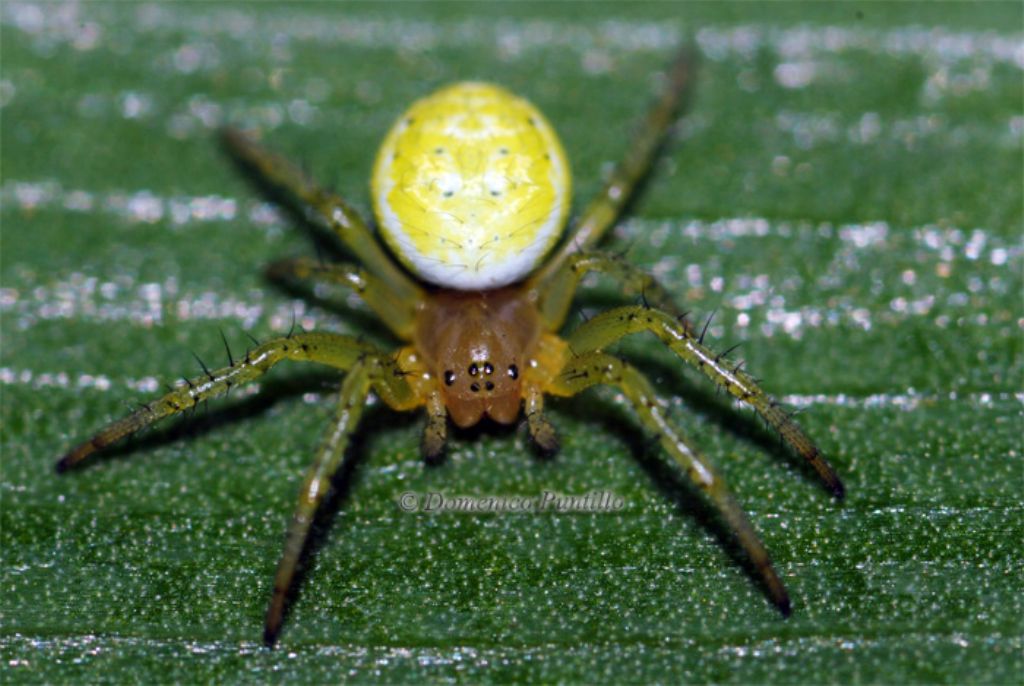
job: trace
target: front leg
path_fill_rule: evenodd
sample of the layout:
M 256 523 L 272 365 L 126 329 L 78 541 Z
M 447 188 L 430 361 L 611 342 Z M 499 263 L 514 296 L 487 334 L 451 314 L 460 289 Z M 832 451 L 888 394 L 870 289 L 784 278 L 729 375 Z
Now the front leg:
M 243 359 L 229 366 L 192 379 L 186 379 L 185 384 L 146 404 L 128 416 L 111 423 L 88 440 L 71 449 L 56 463 L 56 471 L 63 472 L 73 467 L 91 454 L 166 417 L 186 411 L 201 402 L 226 393 L 232 388 L 252 381 L 261 376 L 278 363 L 286 359 L 319 363 L 341 369 L 349 369 L 359 358 L 377 352 L 374 347 L 350 337 L 330 333 L 312 332 L 271 340 L 248 351 Z
M 574 395 L 596 384 L 606 384 L 618 387 L 630 402 L 644 427 L 658 437 L 662 446 L 685 471 L 691 481 L 708 495 L 726 522 L 730 525 L 764 583 L 775 605 L 784 616 L 790 615 L 790 602 L 787 592 L 776 571 L 763 544 L 722 477 L 708 460 L 679 432 L 669 422 L 662 403 L 655 395 L 651 385 L 641 373 L 629 364 L 604 353 L 591 352 L 568 360 L 562 372 L 546 390 L 553 394 L 565 396 Z
M 772 427 L 778 432 L 789 446 L 810 463 L 836 498 L 843 499 L 844 487 L 835 471 L 812 441 L 786 411 L 762 389 L 752 377 L 722 355 L 717 354 L 702 344 L 701 337 L 694 336 L 687 326 L 665 312 L 643 306 L 632 306 L 613 309 L 592 318 L 577 329 L 568 339 L 569 348 L 577 355 L 604 349 L 626 335 L 647 331 L 651 332 L 680 357 L 734 397 L 750 406 Z
M 315 460 L 308 470 L 299 491 L 298 502 L 287 532 L 285 546 L 276 572 L 272 597 L 267 611 L 264 632 L 264 643 L 269 647 L 273 646 L 281 629 L 287 596 L 319 505 L 330 489 L 333 477 L 342 463 L 345 451 L 361 417 L 370 389 L 374 390 L 391 408 L 402 410 L 411 409 L 427 400 L 418 393 L 417 388 L 407 383 L 406 374 L 395 358 L 378 354 L 366 357 L 354 365 L 342 384 L 334 424 L 323 438 Z

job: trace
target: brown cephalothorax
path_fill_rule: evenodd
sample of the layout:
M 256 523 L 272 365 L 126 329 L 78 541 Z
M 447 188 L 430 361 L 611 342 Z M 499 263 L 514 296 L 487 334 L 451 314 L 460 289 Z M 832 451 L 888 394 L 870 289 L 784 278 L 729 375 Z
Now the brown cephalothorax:
M 434 378 L 441 380 L 438 387 L 452 421 L 460 427 L 472 426 L 485 415 L 504 425 L 516 421 L 520 414 L 524 373 L 529 370 L 542 331 L 540 317 L 530 291 L 520 286 L 486 291 L 443 290 L 429 294 L 416 316 L 414 344 Z
M 401 344 L 389 351 L 354 337 L 321 331 L 291 334 L 259 344 L 222 369 L 207 371 L 110 425 L 63 455 L 56 467 L 65 472 L 91 454 L 167 416 L 177 414 L 256 379 L 283 360 L 315 362 L 345 371 L 334 421 L 302 483 L 275 579 L 264 630 L 264 643 L 273 646 L 281 629 L 287 596 L 317 509 L 327 493 L 371 391 L 393 410 L 426 409 L 423 454 L 430 461 L 444 453 L 448 421 L 465 428 L 486 417 L 507 425 L 524 415 L 531 439 L 546 453 L 559 445 L 543 407 L 544 395 L 569 397 L 600 383 L 617 387 L 633 408 L 641 425 L 707 496 L 735 532 L 778 610 L 788 616 L 791 601 L 760 539 L 714 466 L 668 419 L 666 408 L 640 370 L 605 351 L 625 335 L 648 332 L 719 387 L 757 412 L 794 451 L 810 462 L 837 499 L 843 496 L 842 482 L 807 435 L 737 362 L 708 348 L 677 311 L 669 294 L 649 275 L 618 257 L 592 251 L 613 224 L 653 160 L 691 87 L 694 62 L 684 49 L 668 70 L 662 91 L 625 156 L 560 245 L 556 244 L 571 199 L 568 164 L 552 127 L 532 105 L 499 87 L 478 83 L 454 84 L 418 102 L 397 121 L 378 155 L 372 182 L 374 203 L 383 237 L 414 278 L 384 251 L 360 216 L 339 197 L 323 190 L 301 170 L 233 128 L 223 132 L 228 151 L 264 183 L 278 186 L 338 236 L 360 264 L 329 263 L 303 258 L 276 263 L 269 271 L 275 279 L 314 279 L 346 285 L 373 310 Z M 605 274 L 643 302 L 599 313 L 564 337 L 559 336 L 582 277 L 590 271 Z

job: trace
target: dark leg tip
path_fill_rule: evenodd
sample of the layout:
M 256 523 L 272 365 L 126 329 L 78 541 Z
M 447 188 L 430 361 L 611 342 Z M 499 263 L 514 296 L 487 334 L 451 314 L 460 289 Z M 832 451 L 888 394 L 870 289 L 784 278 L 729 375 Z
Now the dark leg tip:
M 425 463 L 430 466 L 436 466 L 443 463 L 446 453 L 446 445 L 445 441 L 432 440 L 425 436 L 421 446 L 422 455 Z
M 422 435 L 421 444 L 421 453 L 427 465 L 436 466 L 443 462 L 446 451 L 447 435 L 445 418 L 432 418 L 427 424 Z
M 560 438 L 556 435 L 551 443 L 542 447 L 546 456 L 553 456 L 559 452 L 561 448 L 561 442 Z
M 217 136 L 221 144 L 229 148 L 237 148 L 247 143 L 247 137 L 238 129 L 231 126 L 223 126 L 217 130 Z
M 841 481 L 837 478 L 830 486 L 831 491 L 836 500 L 842 502 L 845 498 L 845 487 Z
M 423 457 L 425 464 L 431 467 L 435 467 L 441 465 L 444 461 L 446 454 L 446 450 L 442 449 L 441 450 L 434 452 L 423 451 Z
M 534 439 L 534 445 L 538 453 L 542 458 L 547 459 L 554 457 L 560 451 L 560 441 L 556 434 L 552 434 L 549 438 L 543 441 Z
M 789 598 L 785 597 L 777 602 L 777 606 L 780 612 L 784 618 L 789 618 L 791 614 L 791 604 Z
M 554 456 L 560 450 L 560 440 L 554 426 L 545 418 L 543 416 L 531 418 L 535 421 L 529 422 L 530 437 L 536 450 L 541 457 L 546 459 Z
M 65 455 L 59 460 L 54 464 L 54 469 L 57 474 L 62 474 L 71 469 L 72 463 L 69 455 Z
M 266 649 L 273 650 L 275 647 L 280 629 L 266 626 L 263 633 L 263 644 Z

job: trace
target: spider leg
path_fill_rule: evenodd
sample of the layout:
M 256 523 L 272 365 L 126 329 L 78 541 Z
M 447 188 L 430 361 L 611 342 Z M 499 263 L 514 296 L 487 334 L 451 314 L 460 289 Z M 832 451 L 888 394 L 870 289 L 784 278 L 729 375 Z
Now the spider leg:
M 610 310 L 594 317 L 579 327 L 568 339 L 569 348 L 577 355 L 604 349 L 624 336 L 645 331 L 651 332 L 682 359 L 698 369 L 718 386 L 751 407 L 771 426 L 777 431 L 791 448 L 809 462 L 836 498 L 843 499 L 844 487 L 835 471 L 812 441 L 784 409 L 757 385 L 755 380 L 737 365 L 730 362 L 723 355 L 717 354 L 702 344 L 700 338 L 694 336 L 687 326 L 668 314 L 656 309 L 639 306 L 628 306 Z
M 365 357 L 354 365 L 346 376 L 341 389 L 334 424 L 322 440 L 316 458 L 307 471 L 299 491 L 298 502 L 287 531 L 285 546 L 276 572 L 273 593 L 266 616 L 263 642 L 269 647 L 273 646 L 281 629 L 287 597 L 300 558 L 307 541 L 317 509 L 331 486 L 332 478 L 342 463 L 345 450 L 362 414 L 369 392 L 373 390 L 393 409 L 410 409 L 421 403 L 421 398 L 409 386 L 397 360 L 389 356 L 377 354 Z
M 582 278 L 591 271 L 609 275 L 621 284 L 628 293 L 638 294 L 655 307 L 672 311 L 676 309 L 672 297 L 653 276 L 616 255 L 593 252 L 578 252 L 567 257 L 566 261 L 559 270 L 535 286 L 539 293 L 538 308 L 547 331 L 557 331 L 563 325 Z
M 695 56 L 689 47 L 683 47 L 669 68 L 663 92 L 648 112 L 642 127 L 634 137 L 629 148 L 598 195 L 589 203 L 578 220 L 574 231 L 554 256 L 547 261 L 540 271 L 540 279 L 547 279 L 562 267 L 570 255 L 592 248 L 613 224 L 630 198 L 636 186 L 648 171 L 676 116 L 690 98 L 695 70 Z
M 361 298 L 397 337 L 403 340 L 409 340 L 412 334 L 415 317 L 414 301 L 403 299 L 386 281 L 358 266 L 344 263 L 323 263 L 311 258 L 298 258 L 274 262 L 266 270 L 270 277 L 277 280 L 287 280 L 292 279 L 325 281 L 347 286 Z
M 428 417 L 422 440 L 422 450 L 424 458 L 428 463 L 435 463 L 439 461 L 444 453 L 447 436 L 447 411 L 440 393 L 435 390 L 427 394 L 426 405 Z
M 348 369 L 360 359 L 375 352 L 375 347 L 350 337 L 330 333 L 312 332 L 271 340 L 248 351 L 244 358 L 227 367 L 206 373 L 193 379 L 186 379 L 185 385 L 175 388 L 158 399 L 143 405 L 133 413 L 108 425 L 88 440 L 74 447 L 57 462 L 56 468 L 59 473 L 68 470 L 93 453 L 166 417 L 183 412 L 206 400 L 226 393 L 233 387 L 250 382 L 261 376 L 277 363 L 286 360 L 315 362 L 342 369 Z
M 531 438 L 544 455 L 549 455 L 558 451 L 560 442 L 555 428 L 543 413 L 543 391 L 541 387 L 534 385 L 530 385 L 525 388 L 524 397 L 524 411 L 527 421 L 528 428 Z
M 234 157 L 256 172 L 266 181 L 284 190 L 309 207 L 324 224 L 335 232 L 348 249 L 352 251 L 367 268 L 390 286 L 396 295 L 406 302 L 418 301 L 422 296 L 422 290 L 395 263 L 380 246 L 359 214 L 340 197 L 321 188 L 299 168 L 284 158 L 267 150 L 241 131 L 233 128 L 227 128 L 222 131 L 223 144 Z
M 708 495 L 726 522 L 730 525 L 764 583 L 774 604 L 784 616 L 790 615 L 790 602 L 787 591 L 775 570 L 759 537 L 719 473 L 695 447 L 670 424 L 663 407 L 646 378 L 632 366 L 610 355 L 599 352 L 589 352 L 568 360 L 562 372 L 546 391 L 557 395 L 572 396 L 595 384 L 608 384 L 618 387 L 631 403 L 644 427 L 657 435 L 662 446 L 686 472 L 690 480 Z

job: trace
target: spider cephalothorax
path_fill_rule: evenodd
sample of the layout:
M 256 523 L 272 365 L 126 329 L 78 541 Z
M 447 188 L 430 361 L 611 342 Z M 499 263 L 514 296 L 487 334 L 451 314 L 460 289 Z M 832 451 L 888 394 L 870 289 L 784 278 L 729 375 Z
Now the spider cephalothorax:
M 541 333 L 541 323 L 528 293 L 515 287 L 486 291 L 440 291 L 429 296 L 417 317 L 414 345 L 423 356 L 429 373 L 441 381 L 439 388 L 450 417 L 457 426 L 466 427 L 473 425 L 486 415 L 500 423 L 508 424 L 518 419 L 522 402 L 522 385 Z
M 386 138 L 373 169 L 372 192 L 381 233 L 400 261 L 421 281 L 409 276 L 384 252 L 361 218 L 340 198 L 321 189 L 299 170 L 234 129 L 223 132 L 228 151 L 263 180 L 287 191 L 336 234 L 362 265 L 296 259 L 275 264 L 275 277 L 328 280 L 346 285 L 362 298 L 402 344 L 386 351 L 356 338 L 325 332 L 303 332 L 259 344 L 227 367 L 207 372 L 113 423 L 67 453 L 56 466 L 62 472 L 115 441 L 256 378 L 282 360 L 312 361 L 345 371 L 335 419 L 305 477 L 277 572 L 264 632 L 265 643 L 273 645 L 280 630 L 287 596 L 316 511 L 327 491 L 371 391 L 396 411 L 426 408 L 423 451 L 428 460 L 443 453 L 449 420 L 463 428 L 488 417 L 506 425 L 525 415 L 531 437 L 545 452 L 557 448 L 555 432 L 543 413 L 544 395 L 572 396 L 596 384 L 616 385 L 633 407 L 641 424 L 709 498 L 731 526 L 782 614 L 789 614 L 789 597 L 757 535 L 712 464 L 670 422 L 651 385 L 637 369 L 605 350 L 626 335 L 647 332 L 738 400 L 750 406 L 816 469 L 836 497 L 843 497 L 843 485 L 810 439 L 738 364 L 710 350 L 675 313 L 671 299 L 652 277 L 616 257 L 593 251 L 647 171 L 692 81 L 692 62 L 684 50 L 670 68 L 665 85 L 628 152 L 596 198 L 586 208 L 570 236 L 547 258 L 563 227 L 571 193 L 568 166 L 556 134 L 536 108 L 499 87 L 478 83 L 458 83 L 422 99 L 401 116 Z M 558 336 L 581 278 L 592 270 L 617 279 L 626 291 L 643 295 L 643 305 L 621 306 L 593 317 L 564 338 Z

